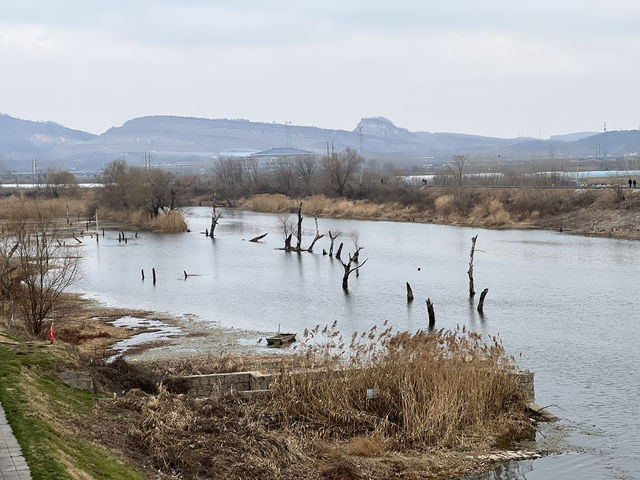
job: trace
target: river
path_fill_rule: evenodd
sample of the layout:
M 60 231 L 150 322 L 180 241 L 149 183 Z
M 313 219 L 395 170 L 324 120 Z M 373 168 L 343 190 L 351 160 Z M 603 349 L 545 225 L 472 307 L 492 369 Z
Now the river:
M 426 297 L 434 303 L 437 327 L 451 329 L 459 325 L 487 335 L 499 335 L 508 351 L 517 357 L 518 364 L 535 372 L 536 400 L 561 418 L 572 452 L 529 461 L 513 462 L 480 478 L 535 479 L 560 478 L 567 479 L 640 478 L 640 351 L 639 316 L 640 242 L 576 236 L 547 231 L 515 230 L 500 231 L 426 224 L 329 219 L 318 219 L 320 231 L 343 232 L 336 242 L 345 241 L 344 251 L 353 251 L 353 236 L 364 246 L 359 259 L 368 259 L 358 279 L 352 274 L 347 295 L 341 289 L 343 268 L 337 260 L 321 255 L 330 242 L 326 236 L 317 243 L 313 253 L 288 253 L 275 249 L 283 244 L 278 215 L 224 210 L 214 241 L 201 234 L 210 224 L 210 208 L 190 208 L 187 218 L 191 232 L 180 234 L 141 233 L 126 244 L 117 242 L 117 232 L 109 232 L 98 244 L 87 242 L 79 290 L 112 306 L 147 309 L 181 315 L 190 314 L 205 323 L 255 332 L 274 332 L 280 323 L 282 330 L 301 332 L 306 328 L 338 321 L 338 327 L 345 336 L 388 320 L 397 331 L 421 329 L 427 327 Z M 472 235 L 478 234 L 474 266 L 476 291 L 489 288 L 482 319 L 469 299 L 467 270 Z M 308 245 L 315 232 L 312 219 L 306 218 L 303 245 Z M 411 283 L 416 300 L 407 305 L 405 284 Z M 259 244 L 247 240 L 263 233 L 269 233 Z M 150 280 L 152 266 L 158 273 L 155 287 Z M 145 269 L 147 279 L 142 283 L 140 269 Z M 197 275 L 184 280 L 183 271 Z

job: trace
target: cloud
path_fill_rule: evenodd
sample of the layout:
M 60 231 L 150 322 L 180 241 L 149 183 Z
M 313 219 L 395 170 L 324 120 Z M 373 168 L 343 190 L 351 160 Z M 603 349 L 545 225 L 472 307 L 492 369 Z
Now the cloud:
M 638 97 L 636 85 L 640 75 L 634 64 L 640 49 L 635 26 L 640 18 L 640 4 L 616 0 L 604 4 L 587 0 L 516 2 L 480 0 L 449 0 L 378 2 L 299 1 L 295 2 L 139 0 L 135 2 L 33 1 L 11 2 L 0 0 L 0 63 L 0 101 L 7 112 L 31 118 L 56 120 L 71 126 L 99 131 L 138 115 L 161 113 L 215 117 L 242 117 L 265 121 L 276 120 L 352 129 L 361 116 L 384 114 L 400 125 L 416 130 L 445 130 L 502 135 L 537 131 L 548 124 L 553 133 L 592 128 L 604 118 L 620 117 L 619 125 L 637 125 L 627 105 Z M 562 105 L 561 114 L 550 114 Z

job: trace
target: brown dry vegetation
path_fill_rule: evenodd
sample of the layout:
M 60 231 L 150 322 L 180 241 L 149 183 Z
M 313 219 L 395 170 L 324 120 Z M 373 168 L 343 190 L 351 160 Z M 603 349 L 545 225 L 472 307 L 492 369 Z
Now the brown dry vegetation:
M 346 342 L 334 330 L 317 328 L 308 333 L 304 348 L 279 366 L 271 397 L 248 400 L 231 395 L 220 398 L 197 398 L 169 393 L 163 388 L 149 394 L 135 389 L 120 398 L 102 401 L 102 405 L 110 414 L 101 419 L 94 436 L 96 440 L 120 452 L 148 471 L 190 479 L 221 478 L 386 478 L 393 476 L 408 478 L 443 478 L 478 468 L 469 451 L 484 452 L 503 434 L 529 430 L 522 395 L 512 379 L 499 373 L 512 364 L 499 343 L 483 344 L 476 335 L 461 332 L 447 333 L 443 332 L 390 335 L 388 330 L 377 335 L 375 328 Z M 172 365 L 186 372 L 216 371 L 247 365 L 243 360 L 233 361 L 224 355 L 219 360 L 209 357 L 209 365 Z M 148 378 L 159 373 L 158 364 L 126 367 L 120 363 L 112 367 L 132 378 Z M 379 388 L 379 398 L 367 400 L 365 391 L 370 388 Z
M 303 203 L 303 212 L 309 215 L 323 217 L 428 222 L 490 228 L 543 228 L 560 229 L 567 232 L 611 237 L 640 239 L 640 190 L 619 188 L 586 190 L 522 188 L 522 189 L 436 187 L 404 189 L 397 191 L 397 201 L 376 203 L 368 200 L 353 200 L 315 195 L 301 199 L 295 199 L 280 195 L 256 195 L 239 201 L 238 207 L 257 211 L 280 213 L 293 212 L 301 200 Z

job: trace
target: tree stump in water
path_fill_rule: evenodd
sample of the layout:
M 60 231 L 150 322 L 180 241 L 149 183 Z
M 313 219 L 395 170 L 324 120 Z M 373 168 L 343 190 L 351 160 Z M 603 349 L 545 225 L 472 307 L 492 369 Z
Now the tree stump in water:
M 156 282 L 156 273 L 155 268 L 152 268 L 152 273 L 153 283 L 155 286 Z
M 339 260 L 341 260 L 341 253 L 343 246 L 343 242 L 341 242 L 336 253 L 335 259 L 336 257 Z
M 473 261 L 476 242 L 478 234 L 472 237 L 472 245 L 470 253 L 469 267 L 468 271 L 469 281 L 469 294 L 471 298 L 475 295 L 473 275 Z
M 414 296 L 410 285 L 409 282 L 406 282 L 407 294 L 407 300 L 409 303 L 413 301 L 414 300 Z
M 435 324 L 435 315 L 433 305 L 430 300 L 429 297 L 426 301 L 427 308 L 428 312 L 429 322 L 429 331 L 433 331 Z
M 477 308 L 477 310 L 482 316 L 483 312 L 483 307 L 485 298 L 488 292 L 488 288 L 485 288 L 481 293 L 480 299 Z

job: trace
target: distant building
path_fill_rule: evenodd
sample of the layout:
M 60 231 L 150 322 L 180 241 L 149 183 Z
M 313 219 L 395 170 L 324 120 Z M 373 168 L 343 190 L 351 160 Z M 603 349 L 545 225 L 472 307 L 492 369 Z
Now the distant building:
M 285 147 L 283 148 L 273 148 L 251 154 L 251 157 L 258 160 L 258 168 L 262 170 L 270 170 L 274 163 L 281 162 L 285 160 L 292 160 L 297 157 L 312 156 L 315 154 L 309 151 L 290 147 Z
M 268 159 L 273 159 L 283 157 L 313 155 L 313 152 L 295 148 L 287 147 L 283 148 L 273 148 L 251 154 L 251 156 Z

